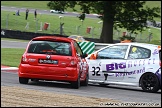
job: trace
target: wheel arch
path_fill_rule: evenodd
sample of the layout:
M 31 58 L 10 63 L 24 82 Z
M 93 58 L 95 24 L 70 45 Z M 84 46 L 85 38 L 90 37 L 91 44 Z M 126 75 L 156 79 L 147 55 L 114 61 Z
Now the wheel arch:
M 139 87 L 141 87 L 141 81 L 142 77 L 146 74 L 154 74 L 157 78 L 159 83 L 160 83 L 159 79 L 155 73 L 151 72 L 146 72 L 142 74 L 139 80 Z

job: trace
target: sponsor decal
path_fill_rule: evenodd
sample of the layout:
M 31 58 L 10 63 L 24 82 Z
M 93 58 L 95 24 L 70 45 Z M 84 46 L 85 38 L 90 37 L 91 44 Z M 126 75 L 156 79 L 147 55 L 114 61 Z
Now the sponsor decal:
M 35 62 L 37 60 L 35 59 L 29 58 L 29 62 Z
M 132 50 L 132 52 L 135 52 L 137 49 L 137 47 L 133 47 Z
M 121 63 L 117 64 L 119 63 L 110 64 L 106 64 L 106 67 L 107 71 L 114 70 L 122 69 L 126 68 L 126 63 L 122 62 Z
M 49 59 L 52 57 L 49 55 L 47 55 L 46 58 Z
M 159 54 L 158 49 L 155 49 L 153 53 L 151 54 L 156 55 L 154 54 Z
M 145 72 L 145 67 L 143 67 L 143 68 L 138 70 L 134 70 L 130 72 L 122 73 L 115 73 L 115 76 L 118 77 L 131 75 L 135 74 L 139 74 Z
M 151 59 L 145 60 L 141 60 L 129 61 L 127 63 L 125 62 L 118 63 L 106 64 L 106 70 L 109 71 L 121 69 L 130 68 L 143 65 L 144 66 L 146 64 L 150 65 L 151 64 L 155 64 L 155 58 Z
M 124 62 L 118 63 L 106 64 L 106 70 L 109 71 L 115 70 L 122 69 L 128 69 L 133 67 L 134 68 L 138 66 L 144 66 L 142 68 L 135 70 L 133 70 L 129 72 L 127 72 L 127 70 L 124 71 L 126 72 L 115 72 L 115 76 L 118 77 L 131 75 L 135 74 L 139 74 L 145 72 L 145 67 L 144 67 L 147 63 L 147 65 L 154 64 L 155 64 L 155 58 L 151 59 L 145 60 L 139 60 Z

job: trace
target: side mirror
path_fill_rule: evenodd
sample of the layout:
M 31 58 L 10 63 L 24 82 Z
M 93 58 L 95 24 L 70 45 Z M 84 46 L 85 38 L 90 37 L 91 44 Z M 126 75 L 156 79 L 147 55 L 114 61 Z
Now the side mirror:
M 91 54 L 90 59 L 93 60 L 97 59 L 97 53 L 93 53 L 95 54 Z
M 87 54 L 83 54 L 82 57 L 83 58 L 87 57 L 89 55 Z

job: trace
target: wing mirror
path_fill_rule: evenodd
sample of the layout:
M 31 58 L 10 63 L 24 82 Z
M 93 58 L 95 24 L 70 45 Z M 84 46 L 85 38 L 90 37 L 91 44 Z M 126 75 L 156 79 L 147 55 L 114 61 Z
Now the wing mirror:
M 97 59 L 97 57 L 98 53 L 93 53 L 95 54 L 91 54 L 90 59 L 93 60 Z
M 83 58 L 87 57 L 89 55 L 87 54 L 83 54 L 82 57 Z

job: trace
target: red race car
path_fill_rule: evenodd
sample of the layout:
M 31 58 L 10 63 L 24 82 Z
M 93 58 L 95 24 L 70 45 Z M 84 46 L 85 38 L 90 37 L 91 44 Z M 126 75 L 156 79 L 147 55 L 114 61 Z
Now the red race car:
M 72 87 L 77 89 L 82 85 L 87 86 L 88 84 L 88 77 L 89 79 L 88 68 L 89 68 L 85 58 L 87 55 L 83 53 L 80 47 L 76 41 L 72 39 L 64 37 L 48 36 L 41 36 L 33 38 L 30 42 L 29 42 L 27 47 L 23 55 L 22 54 L 21 62 L 19 66 L 18 74 L 19 78 L 19 83 L 24 84 L 28 84 L 30 78 L 32 82 L 33 81 L 43 80 L 52 81 L 58 81 L 69 82 L 72 86 Z

